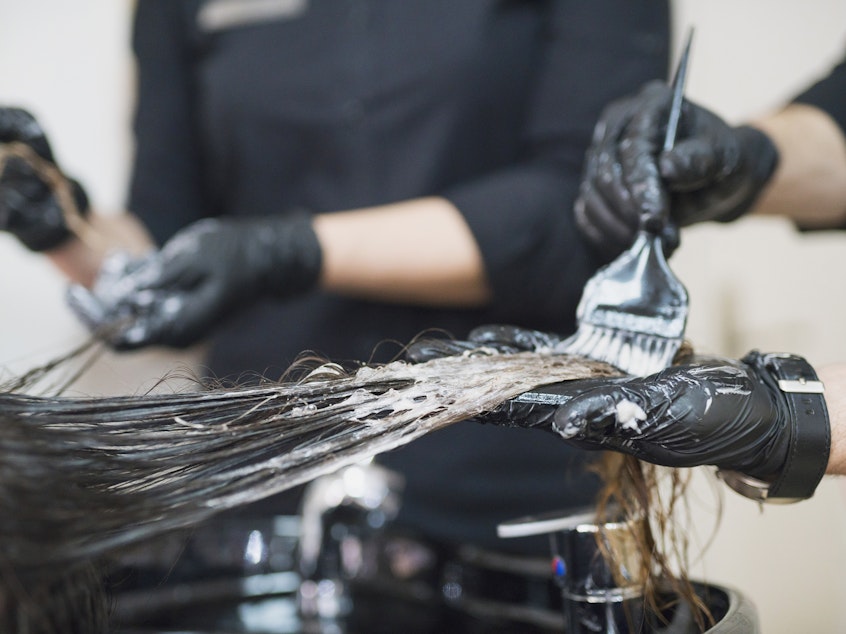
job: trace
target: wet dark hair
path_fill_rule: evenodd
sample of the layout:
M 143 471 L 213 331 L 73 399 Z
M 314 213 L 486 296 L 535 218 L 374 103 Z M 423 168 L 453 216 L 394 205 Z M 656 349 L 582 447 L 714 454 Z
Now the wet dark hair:
M 225 510 L 242 506 L 411 441 L 427 433 L 489 411 L 507 399 L 547 382 L 618 374 L 609 366 L 579 358 L 526 352 L 511 354 L 478 353 L 437 359 L 417 364 L 397 361 L 383 365 L 346 368 L 323 360 L 303 359 L 280 381 L 266 381 L 250 386 L 228 386 L 198 381 L 192 389 L 113 397 L 70 397 L 59 394 L 33 394 L 34 388 L 83 355 L 79 351 L 7 384 L 0 394 L 0 621 L 3 632 L 35 634 L 107 631 L 108 604 L 99 575 L 109 556 L 169 531 L 194 526 Z
M 691 478 L 691 470 L 670 468 L 643 462 L 630 455 L 608 451 L 602 452 L 592 468 L 599 476 L 603 484 L 596 498 L 596 523 L 601 526 L 605 521 L 613 521 L 623 516 L 634 533 L 631 540 L 639 552 L 635 560 L 640 564 L 640 570 L 629 572 L 633 578 L 643 580 L 642 594 L 647 608 L 655 615 L 669 613 L 677 603 L 686 603 L 698 628 L 702 631 L 716 624 L 708 607 L 695 590 L 688 576 L 690 561 L 690 540 L 686 523 L 689 519 L 686 494 Z M 622 553 L 611 552 L 600 530 L 597 534 L 597 544 L 613 572 L 617 573 L 624 569 Z M 674 364 L 693 363 L 694 352 L 689 342 L 685 342 L 675 356 Z M 721 511 L 720 499 L 717 495 L 717 520 L 714 526 L 716 531 Z M 621 586 L 627 581 L 620 578 Z

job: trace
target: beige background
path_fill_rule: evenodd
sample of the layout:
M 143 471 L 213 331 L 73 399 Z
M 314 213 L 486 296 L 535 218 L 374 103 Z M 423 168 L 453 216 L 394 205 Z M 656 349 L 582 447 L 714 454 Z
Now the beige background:
M 130 147 L 128 125 L 132 81 L 128 47 L 129 0 L 0 0 L 0 103 L 22 105 L 35 113 L 48 131 L 61 164 L 86 185 L 99 209 L 118 210 L 123 200 Z M 738 356 L 753 348 L 803 353 L 816 365 L 846 359 L 846 304 L 841 273 L 846 269 L 846 234 L 797 235 L 785 222 L 748 219 L 731 226 L 705 226 L 687 230 L 671 264 L 690 291 L 692 305 L 688 335 L 700 350 Z M 757 604 L 765 634 L 834 633 L 846 631 L 846 498 L 840 480 L 827 480 L 813 499 L 798 506 L 764 509 L 716 486 L 705 469 L 697 471 L 692 499 L 696 538 L 703 542 L 715 527 L 715 491 L 721 491 L 723 514 L 714 542 L 695 568 L 697 578 L 741 588 Z M 690 77 L 688 95 L 736 122 L 772 107 L 824 70 L 846 50 L 846 4 L 841 0 L 676 0 L 677 49 L 686 26 L 697 25 Z M 63 305 L 64 283 L 43 260 L 24 251 L 10 238 L 0 235 L 0 376 L 21 372 L 84 340 L 84 333 Z M 107 355 L 76 388 L 94 394 L 136 392 L 147 388 L 168 371 L 198 362 L 199 351 L 184 353 L 145 352 L 121 356 Z

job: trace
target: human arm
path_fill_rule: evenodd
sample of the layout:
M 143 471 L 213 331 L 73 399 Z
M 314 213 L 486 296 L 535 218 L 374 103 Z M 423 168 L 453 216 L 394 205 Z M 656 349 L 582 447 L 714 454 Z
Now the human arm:
M 826 112 L 812 105 L 797 103 L 768 116 L 755 120 L 750 124 L 765 132 L 773 141 L 779 152 L 780 160 L 778 169 L 749 213 L 784 216 L 801 228 L 810 229 L 840 228 L 846 226 L 846 138 L 844 132 Z
M 786 472 L 784 486 L 791 491 L 802 490 L 806 495 L 787 495 L 783 497 L 808 497 L 828 466 L 831 429 L 823 389 L 813 369 L 805 360 L 793 355 L 765 354 L 753 351 L 740 360 L 717 358 L 696 358 L 648 377 L 628 379 L 612 385 L 593 386 L 555 410 L 552 427 L 559 435 L 588 448 L 604 448 L 631 454 L 640 459 L 672 467 L 686 467 L 707 464 L 769 482 L 779 482 Z
M 844 419 L 846 400 L 846 366 L 840 364 L 822 367 L 817 375 L 825 387 L 823 394 L 789 393 L 805 385 L 785 385 L 776 381 L 770 365 L 774 355 L 762 355 L 752 352 L 740 362 L 713 359 L 668 369 L 654 376 L 593 387 L 559 407 L 552 416 L 552 428 L 568 440 L 586 448 L 622 451 L 647 461 L 670 466 L 716 465 L 725 474 L 735 473 L 758 480 L 774 489 L 780 484 L 788 501 L 810 497 L 823 474 L 840 475 L 846 474 Z M 728 483 L 737 483 L 737 476 L 723 475 Z M 805 375 L 810 383 L 813 370 L 806 365 Z M 739 487 L 756 500 L 755 492 Z M 779 495 L 768 499 L 779 502 Z M 792 397 L 795 407 L 787 403 Z
M 90 208 L 88 196 L 80 183 L 64 174 L 56 162 L 51 146 L 41 125 L 30 112 L 15 107 L 0 107 L 0 228 L 15 236 L 27 249 L 44 254 L 72 281 L 91 285 L 106 252 L 114 248 L 140 251 L 150 247 L 149 238 L 134 218 L 127 214 L 98 214 Z
M 826 468 L 826 475 L 846 475 L 846 364 L 839 363 L 822 366 L 818 371 L 819 378 L 825 385 L 825 398 L 831 425 L 831 445 L 829 457 Z
M 586 172 L 577 209 L 580 229 L 591 239 L 599 242 L 605 234 L 617 250 L 632 239 L 641 209 L 654 214 L 670 214 L 682 226 L 708 220 L 731 221 L 747 213 L 785 216 L 802 228 L 834 228 L 843 226 L 846 214 L 846 145 L 842 128 L 846 120 L 842 92 L 846 79 L 846 67 L 840 65 L 831 75 L 778 111 L 764 115 L 744 125 L 733 126 L 702 106 L 686 101 L 677 144 L 671 151 L 663 152 L 660 145 L 669 99 L 668 89 L 652 85 L 607 107 L 599 122 L 596 136 L 588 154 L 588 164 L 596 167 Z
M 447 201 L 433 197 L 385 207 L 313 216 L 307 214 L 198 221 L 175 235 L 161 250 L 136 261 L 118 259 L 103 268 L 91 291 L 72 285 L 68 295 L 70 306 L 91 329 L 102 333 L 115 348 L 130 349 L 155 344 L 190 346 L 212 329 L 216 322 L 262 295 L 287 299 L 320 287 L 329 291 L 380 300 L 447 306 L 472 306 L 486 302 L 488 290 L 477 249 L 460 215 Z M 436 248 L 428 247 L 430 235 L 442 234 L 441 240 L 432 240 Z M 394 228 L 404 239 L 395 239 Z
M 520 410 L 511 410 L 511 419 L 532 420 L 547 409 L 546 427 L 580 448 L 618 451 L 648 462 L 672 467 L 715 466 L 729 485 L 750 498 L 776 502 L 801 500 L 811 496 L 824 473 L 837 474 L 843 473 L 843 410 L 844 370 L 842 366 L 821 370 L 819 378 L 828 381 L 822 393 L 813 370 L 803 359 L 790 355 L 769 355 L 753 351 L 741 360 L 698 358 L 648 377 L 599 382 L 584 386 L 556 386 L 565 393 L 558 406 L 537 406 L 529 419 L 513 416 Z
M 323 264 L 320 279 L 321 287 L 327 291 L 382 301 L 439 306 L 471 307 L 486 305 L 490 300 L 491 292 L 478 246 L 464 219 L 452 203 L 441 197 L 428 197 L 377 207 L 315 216 L 314 225 L 323 253 Z
M 846 58 L 829 73 L 795 97 L 790 105 L 782 111 L 753 122 L 773 138 L 783 157 L 775 179 L 763 195 L 756 212 L 781 214 L 791 219 L 802 229 L 820 229 L 843 228 L 846 224 L 846 98 Z
M 846 474 L 846 364 L 823 365 L 817 373 L 804 359 L 792 355 L 751 352 L 741 360 L 712 357 L 681 358 L 677 364 L 649 377 L 620 377 L 566 382 L 544 386 L 514 399 L 477 418 L 479 422 L 504 426 L 544 429 L 583 449 L 620 451 L 649 462 L 674 467 L 715 465 L 725 473 L 734 472 L 772 484 L 775 498 L 809 498 L 823 474 Z M 563 352 L 562 339 L 556 335 L 508 326 L 483 326 L 470 333 L 469 340 L 424 339 L 410 346 L 408 358 L 417 362 L 484 348 L 506 354 L 525 350 Z M 728 475 L 727 482 L 737 482 Z

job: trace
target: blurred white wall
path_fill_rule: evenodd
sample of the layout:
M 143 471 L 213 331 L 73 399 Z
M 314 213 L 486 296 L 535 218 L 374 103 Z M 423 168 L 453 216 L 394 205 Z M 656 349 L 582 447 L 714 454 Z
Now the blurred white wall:
M 62 166 L 85 183 L 96 206 L 104 211 L 122 208 L 130 151 L 131 65 L 128 47 L 130 0 L 0 0 L 0 103 L 27 106 L 46 128 Z M 846 234 L 797 235 L 785 222 L 748 219 L 731 226 L 705 226 L 687 230 L 671 264 L 689 289 L 692 303 L 688 336 L 700 350 L 738 356 L 753 348 L 803 353 L 816 364 L 846 359 L 846 303 L 839 278 L 846 262 Z M 826 482 L 812 501 L 790 507 L 761 509 L 728 491 L 723 496 L 725 507 L 715 541 L 695 571 L 699 579 L 736 586 L 758 604 L 765 634 L 836 633 L 846 624 L 846 512 L 839 480 Z M 687 95 L 736 122 L 770 108 L 826 69 L 846 49 L 846 4 L 841 0 L 675 0 L 678 50 L 686 26 L 697 26 Z M 64 282 L 41 258 L 29 254 L 6 236 L 0 236 L 0 372 L 19 373 L 80 343 L 86 335 L 62 304 Z M 137 392 L 173 368 L 196 363 L 197 353 L 141 353 L 106 356 L 76 389 L 90 393 Z M 694 520 L 704 540 L 714 525 L 713 492 L 705 470 L 698 473 L 694 490 Z
M 747 219 L 730 226 L 713 225 L 691 228 L 683 233 L 681 247 L 670 263 L 691 294 L 688 337 L 699 350 L 738 356 L 753 348 L 801 353 L 817 364 L 846 360 L 846 297 L 838 280 L 846 267 L 846 233 L 799 234 L 787 223 L 779 220 Z M 724 509 L 715 540 L 695 569 L 697 578 L 734 586 L 755 600 L 765 634 L 806 632 L 837 633 L 845 631 L 846 514 L 843 481 L 826 480 L 813 499 L 796 506 L 763 508 L 720 486 Z M 773 108 L 823 72 L 846 51 L 846 4 L 841 0 L 675 0 L 676 50 L 680 48 L 685 29 L 692 24 L 696 29 L 688 78 L 688 96 L 736 122 Z M 698 469 L 693 490 L 693 524 L 703 540 L 714 527 L 714 483 L 709 471 Z
M 84 184 L 94 204 L 101 211 L 114 212 L 123 208 L 131 152 L 132 64 L 129 43 L 132 0 L 83 0 L 68 2 L 61 0 L 0 0 L 0 104 L 21 106 L 33 112 L 47 132 L 60 166 Z M 75 347 L 86 339 L 86 333 L 64 305 L 65 280 L 41 257 L 30 254 L 8 235 L 0 235 L 0 378 L 22 372 Z M 197 363 L 197 353 L 143 352 L 122 355 L 108 354 L 75 386 L 76 391 L 94 393 L 130 393 L 147 389 L 168 371 Z

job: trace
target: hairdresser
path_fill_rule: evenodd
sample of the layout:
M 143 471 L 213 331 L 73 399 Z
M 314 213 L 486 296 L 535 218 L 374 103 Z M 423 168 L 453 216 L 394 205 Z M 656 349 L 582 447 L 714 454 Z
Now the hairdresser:
M 209 343 L 207 365 L 214 377 L 242 381 L 256 374 L 276 378 L 305 350 L 339 361 L 384 361 L 401 356 L 401 346 L 426 329 L 437 328 L 461 336 L 478 323 L 505 322 L 563 332 L 572 330 L 574 310 L 584 283 L 600 262 L 568 213 L 577 195 L 583 160 L 597 115 L 605 104 L 668 72 L 668 6 L 657 0 L 560 0 L 516 3 L 415 0 L 380 2 L 323 0 L 271 3 L 183 0 L 143 0 L 137 3 L 133 36 L 138 72 L 134 161 L 128 205 L 161 248 L 140 259 L 111 260 L 100 269 L 73 228 L 64 225 L 53 190 L 23 185 L 20 175 L 2 173 L 6 202 L 0 217 L 6 229 L 26 239 L 19 227 L 43 223 L 44 239 L 28 243 L 47 252 L 93 292 L 75 289 L 71 296 L 76 311 L 117 349 Z M 384 456 L 381 462 L 404 475 L 405 489 L 398 524 L 436 542 L 547 553 L 547 544 L 496 538 L 497 523 L 517 516 L 586 504 L 594 498 L 596 480 L 584 471 L 585 454 L 515 430 L 456 426 Z M 252 511 L 264 515 L 291 512 L 297 500 L 273 500 Z M 38 138 L 37 128 L 26 124 L 4 134 L 3 140 Z
M 801 230 L 845 229 L 846 225 L 846 64 L 841 64 L 779 111 L 735 127 L 695 103 L 685 101 L 677 143 L 672 150 L 661 150 L 671 94 L 667 86 L 657 81 L 606 108 L 597 126 L 575 209 L 578 226 L 607 261 L 633 240 L 642 211 L 660 218 L 668 215 L 682 227 L 705 221 L 729 222 L 750 213 L 787 216 Z M 810 497 L 823 475 L 846 472 L 846 365 L 815 369 L 799 356 L 751 353 L 743 359 L 693 359 L 652 376 L 600 383 L 557 408 L 513 403 L 500 413 L 499 424 L 541 425 L 583 447 L 621 451 L 650 462 L 678 467 L 706 464 L 719 467 L 727 484 L 751 498 L 790 502 Z M 523 349 L 547 336 L 494 327 L 476 332 L 472 338 Z M 561 385 L 565 401 L 573 394 Z

